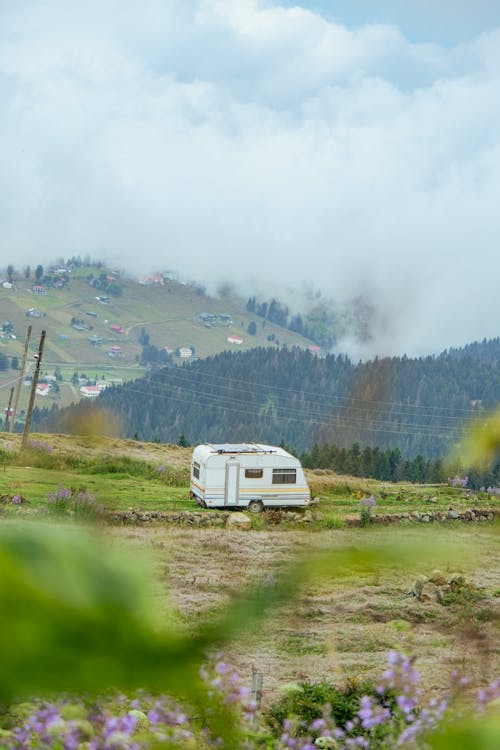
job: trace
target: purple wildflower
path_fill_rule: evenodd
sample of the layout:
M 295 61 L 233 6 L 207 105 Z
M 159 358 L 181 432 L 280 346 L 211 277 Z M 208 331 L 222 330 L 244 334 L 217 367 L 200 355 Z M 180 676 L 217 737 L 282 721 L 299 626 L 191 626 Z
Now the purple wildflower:
M 30 447 L 50 453 L 53 452 L 53 447 L 46 443 L 45 442 L 32 439 L 28 439 L 27 443 Z
M 483 712 L 491 702 L 499 698 L 500 698 L 500 679 L 497 679 L 489 684 L 486 688 L 479 690 L 477 694 L 477 706 L 479 711 Z
M 375 497 L 372 495 L 368 497 L 362 497 L 359 503 L 361 507 L 372 508 L 376 507 L 376 502 Z
M 460 487 L 464 488 L 467 486 L 468 480 L 468 476 L 462 477 L 464 478 L 460 477 L 457 473 L 453 478 L 448 477 L 448 484 L 452 487 Z
M 390 710 L 381 706 L 368 696 L 363 696 L 361 699 L 361 706 L 358 712 L 358 715 L 361 720 L 361 724 L 364 729 L 371 729 L 390 718 Z

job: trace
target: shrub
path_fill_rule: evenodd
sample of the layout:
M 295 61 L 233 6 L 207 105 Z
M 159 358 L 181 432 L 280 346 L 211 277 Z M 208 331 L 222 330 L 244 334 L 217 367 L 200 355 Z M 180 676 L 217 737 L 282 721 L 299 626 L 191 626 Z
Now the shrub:
M 374 497 L 372 494 L 370 497 L 362 497 L 359 504 L 360 510 L 360 520 L 361 526 L 368 526 L 371 522 L 373 508 L 377 505 Z
M 323 716 L 325 704 L 329 706 L 329 712 L 331 717 L 340 728 L 345 728 L 347 722 L 353 720 L 360 708 L 362 695 L 377 696 L 375 687 L 371 683 L 352 680 L 348 681 L 344 687 L 338 687 L 324 680 L 319 682 L 301 681 L 296 688 L 287 693 L 278 703 L 271 707 L 266 717 L 267 723 L 276 737 L 281 733 L 285 721 L 292 716 L 297 718 L 304 728 Z

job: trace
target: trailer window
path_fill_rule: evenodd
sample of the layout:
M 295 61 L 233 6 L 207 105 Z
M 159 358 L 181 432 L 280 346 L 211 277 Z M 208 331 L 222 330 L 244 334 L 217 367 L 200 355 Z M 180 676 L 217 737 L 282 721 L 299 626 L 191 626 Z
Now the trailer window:
M 199 478 L 200 474 L 200 464 L 196 462 L 193 462 L 193 475 L 195 478 Z
M 251 468 L 249 469 L 245 469 L 245 478 L 252 478 L 256 479 L 264 477 L 263 476 L 263 469 L 259 469 Z
M 275 484 L 296 484 L 296 469 L 283 468 L 285 469 L 273 469 L 272 483 Z

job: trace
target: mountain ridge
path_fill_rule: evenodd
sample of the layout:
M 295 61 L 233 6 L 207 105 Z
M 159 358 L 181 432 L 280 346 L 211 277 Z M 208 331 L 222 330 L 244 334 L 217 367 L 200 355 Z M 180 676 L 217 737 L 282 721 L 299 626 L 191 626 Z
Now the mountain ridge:
M 182 433 L 189 443 L 204 442 L 247 441 L 278 443 L 283 441 L 301 452 L 316 442 L 333 442 L 343 447 L 356 442 L 400 449 L 403 455 L 443 456 L 459 441 L 468 420 L 485 414 L 500 403 L 500 338 L 476 344 L 474 358 L 467 347 L 461 356 L 457 350 L 423 358 L 376 358 L 370 362 L 353 364 L 347 356 L 331 354 L 321 358 L 300 349 L 255 349 L 234 353 L 226 352 L 180 367 L 165 367 L 151 372 L 144 378 L 106 389 L 93 404 L 83 404 L 60 414 L 36 413 L 37 424 L 50 431 L 57 431 L 68 413 L 81 413 L 101 407 L 109 409 L 120 421 L 124 436 L 175 443 Z

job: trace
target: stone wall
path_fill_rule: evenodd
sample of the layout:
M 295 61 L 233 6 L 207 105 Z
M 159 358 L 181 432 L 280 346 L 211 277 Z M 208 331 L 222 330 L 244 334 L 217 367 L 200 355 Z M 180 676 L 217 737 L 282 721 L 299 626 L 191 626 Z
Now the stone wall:
M 383 514 L 373 514 L 371 518 L 371 523 L 386 525 L 397 523 L 412 522 L 425 523 L 458 521 L 469 522 L 474 521 L 478 522 L 493 521 L 497 518 L 500 518 L 500 510 L 488 508 L 474 508 L 461 511 L 454 510 L 440 511 L 416 511 L 405 513 Z M 346 520 L 346 524 L 353 526 L 360 525 L 359 518 L 350 517 Z
M 221 527 L 225 526 L 229 515 L 229 511 L 214 512 L 216 511 L 204 511 L 193 512 L 189 511 L 173 512 L 151 511 L 142 511 L 135 510 L 131 511 L 115 511 L 106 515 L 110 523 L 118 525 L 138 525 L 156 522 L 157 523 L 166 523 L 183 526 Z
M 110 523 L 118 525 L 139 525 L 153 523 L 171 524 L 182 526 L 209 527 L 224 527 L 234 511 L 187 511 L 175 512 L 127 510 L 108 513 L 107 518 Z M 456 510 L 438 511 L 416 511 L 404 513 L 382 514 L 373 514 L 371 520 L 373 524 L 387 525 L 401 523 L 423 523 L 459 521 L 466 522 L 490 522 L 500 517 L 500 510 L 488 508 L 473 508 L 461 512 Z M 290 523 L 303 525 L 316 524 L 321 525 L 326 516 L 321 512 L 308 510 L 301 512 L 286 510 L 269 510 L 259 515 L 266 525 L 277 525 L 285 523 Z M 346 517 L 343 521 L 348 526 L 360 526 L 360 520 L 359 515 Z

